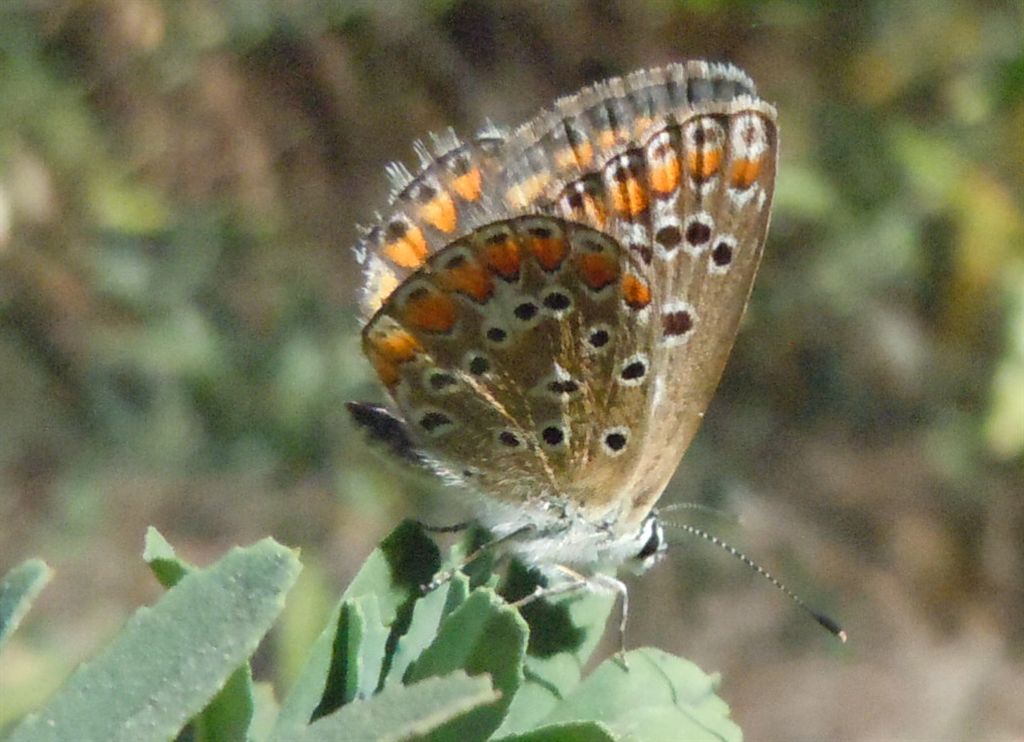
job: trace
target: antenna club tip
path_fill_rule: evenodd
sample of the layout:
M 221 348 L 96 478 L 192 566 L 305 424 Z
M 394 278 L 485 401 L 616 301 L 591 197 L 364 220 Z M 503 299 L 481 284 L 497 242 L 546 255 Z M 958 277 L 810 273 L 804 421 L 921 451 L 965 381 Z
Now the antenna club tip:
M 836 621 L 825 615 L 817 612 L 812 612 L 814 617 L 820 625 L 840 640 L 841 643 L 846 643 L 848 637 L 847 634 Z

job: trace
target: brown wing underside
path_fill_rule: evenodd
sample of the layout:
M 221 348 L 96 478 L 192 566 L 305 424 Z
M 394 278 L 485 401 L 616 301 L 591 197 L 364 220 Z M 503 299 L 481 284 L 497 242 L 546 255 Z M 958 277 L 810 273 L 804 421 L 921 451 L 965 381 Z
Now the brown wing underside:
M 364 348 L 410 425 L 410 435 L 444 470 L 496 499 L 566 501 L 596 520 L 608 518 L 627 530 L 640 520 L 656 501 L 697 429 L 728 356 L 758 266 L 769 216 L 777 151 L 773 109 L 749 94 L 747 78 L 725 73 L 711 81 L 696 76 L 702 69 L 676 66 L 586 90 L 520 129 L 501 151 L 506 165 L 485 199 L 492 214 L 519 214 L 472 230 L 433 253 L 392 291 L 380 294 L 383 305 L 364 330 Z

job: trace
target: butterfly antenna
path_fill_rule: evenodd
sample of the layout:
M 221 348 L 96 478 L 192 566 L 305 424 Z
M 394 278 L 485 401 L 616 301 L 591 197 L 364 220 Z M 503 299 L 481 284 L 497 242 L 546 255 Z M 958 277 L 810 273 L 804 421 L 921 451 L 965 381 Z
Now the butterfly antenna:
M 663 525 L 680 530 L 686 533 L 700 538 L 724 550 L 767 580 L 790 599 L 820 625 L 844 643 L 847 641 L 847 634 L 836 621 L 828 616 L 813 609 L 802 599 L 788 588 L 769 572 L 739 550 L 715 536 L 700 528 L 689 524 L 665 522 L 661 521 Z
M 683 510 L 695 510 L 713 515 L 734 524 L 739 524 L 739 518 L 734 514 L 724 510 L 700 503 L 692 502 L 679 502 L 662 506 L 657 509 L 657 514 L 671 513 Z

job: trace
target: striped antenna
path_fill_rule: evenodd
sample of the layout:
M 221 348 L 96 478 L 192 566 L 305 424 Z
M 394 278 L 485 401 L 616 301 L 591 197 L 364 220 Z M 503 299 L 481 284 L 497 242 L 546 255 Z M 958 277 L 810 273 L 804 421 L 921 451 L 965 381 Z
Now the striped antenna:
M 820 625 L 844 643 L 847 641 L 847 635 L 837 622 L 828 616 L 813 609 L 802 599 L 765 569 L 734 547 L 715 536 L 700 528 L 689 524 L 665 522 L 661 521 L 664 526 L 680 530 L 690 535 L 698 537 L 724 550 L 767 580 L 790 599 Z

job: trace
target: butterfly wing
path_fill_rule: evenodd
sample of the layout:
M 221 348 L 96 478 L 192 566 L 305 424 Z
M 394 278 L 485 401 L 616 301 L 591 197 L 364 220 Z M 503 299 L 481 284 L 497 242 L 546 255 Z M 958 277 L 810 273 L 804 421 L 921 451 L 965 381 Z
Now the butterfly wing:
M 636 74 L 588 88 L 525 125 L 503 144 L 484 209 L 465 221 L 467 232 L 430 255 L 390 293 L 381 292 L 381 306 L 364 330 L 364 349 L 409 424 L 409 436 L 439 471 L 492 497 L 526 506 L 572 508 L 594 522 L 607 522 L 622 532 L 634 530 L 656 501 L 697 429 L 728 356 L 759 263 L 770 210 L 777 146 L 773 109 L 755 96 L 748 78 L 733 67 L 690 63 Z

